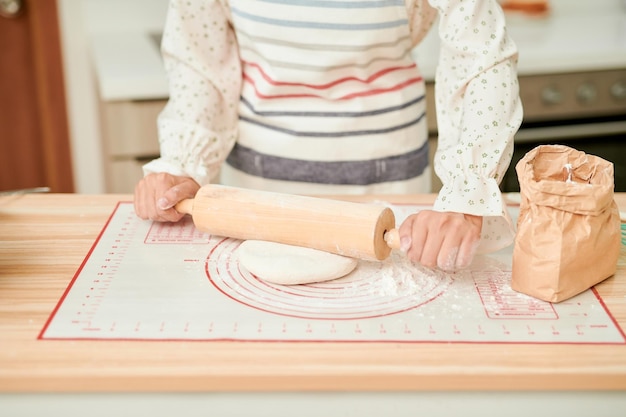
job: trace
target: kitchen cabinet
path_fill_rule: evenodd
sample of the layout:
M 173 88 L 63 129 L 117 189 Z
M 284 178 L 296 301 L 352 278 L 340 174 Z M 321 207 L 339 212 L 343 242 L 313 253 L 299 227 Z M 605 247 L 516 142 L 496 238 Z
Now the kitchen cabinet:
M 100 119 L 106 193 L 127 193 L 132 192 L 136 183 L 143 175 L 141 167 L 148 161 L 159 156 L 156 118 L 165 105 L 168 95 L 168 85 L 158 46 L 160 38 L 149 32 L 133 32 L 131 33 L 107 33 L 93 35 L 91 41 L 91 50 L 97 83 L 97 96 Z
M 156 120 L 158 115 L 165 105 L 166 100 L 116 101 L 106 101 L 101 100 L 100 104 L 106 185 L 106 193 L 132 193 L 136 184 L 143 176 L 142 165 L 159 156 L 159 149 Z
M 427 105 L 426 113 L 429 139 L 429 165 L 431 172 L 431 192 L 437 192 L 442 188 L 442 183 L 435 173 L 433 159 L 434 161 L 434 156 L 437 146 L 437 134 L 438 136 L 437 127 L 435 101 L 435 89 L 434 82 L 428 81 L 426 84 L 426 107 Z

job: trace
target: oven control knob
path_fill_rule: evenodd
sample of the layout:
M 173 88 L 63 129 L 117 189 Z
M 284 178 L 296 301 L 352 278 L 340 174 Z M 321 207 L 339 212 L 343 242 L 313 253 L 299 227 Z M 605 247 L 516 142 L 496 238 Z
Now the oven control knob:
M 553 86 L 545 87 L 541 92 L 541 98 L 543 103 L 549 105 L 555 105 L 559 104 L 563 102 L 563 95 L 561 91 L 557 87 Z
M 596 99 L 597 95 L 597 89 L 593 84 L 589 83 L 581 84 L 577 90 L 577 97 L 579 101 L 583 104 L 588 104 L 592 102 Z
M 617 81 L 617 82 L 613 84 L 610 88 L 611 96 L 617 100 L 619 101 L 626 100 L 626 81 Z

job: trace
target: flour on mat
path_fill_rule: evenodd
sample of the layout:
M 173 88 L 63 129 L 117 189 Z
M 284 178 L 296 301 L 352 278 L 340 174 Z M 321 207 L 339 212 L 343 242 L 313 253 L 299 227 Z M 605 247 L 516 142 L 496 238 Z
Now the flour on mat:
M 402 253 L 394 251 L 389 258 L 382 262 L 382 266 L 379 271 L 378 280 L 378 285 L 374 288 L 380 296 L 403 296 L 416 294 L 420 292 L 425 288 L 429 288 L 434 286 L 441 282 L 445 275 L 444 271 L 433 270 L 411 261 Z

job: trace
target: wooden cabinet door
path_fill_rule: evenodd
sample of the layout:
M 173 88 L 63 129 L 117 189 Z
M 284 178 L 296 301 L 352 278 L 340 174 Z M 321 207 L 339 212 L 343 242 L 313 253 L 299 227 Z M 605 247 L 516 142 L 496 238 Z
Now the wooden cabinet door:
M 62 65 L 61 51 L 56 0 L 14 0 L 22 5 L 20 11 L 16 16 L 0 16 L 0 191 L 43 186 L 49 186 L 52 192 L 73 192 L 73 183 Z M 12 3 L 5 0 L 0 3 Z

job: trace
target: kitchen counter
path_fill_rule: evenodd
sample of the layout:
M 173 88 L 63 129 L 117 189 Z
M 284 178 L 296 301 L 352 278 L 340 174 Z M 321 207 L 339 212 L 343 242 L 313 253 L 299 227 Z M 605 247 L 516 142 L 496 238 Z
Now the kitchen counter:
M 158 35 L 141 32 L 111 33 L 94 35 L 91 40 L 92 58 L 97 78 L 98 88 L 101 100 L 107 101 L 126 100 L 157 100 L 169 97 L 169 87 L 158 44 Z
M 519 399 L 529 411 L 528 396 L 545 398 L 546 390 L 562 401 L 557 411 L 568 407 L 577 412 L 581 400 L 598 410 L 593 398 L 605 398 L 605 406 L 626 406 L 626 345 L 525 344 L 367 343 L 307 343 L 151 341 L 79 341 L 37 340 L 38 335 L 118 202 L 131 200 L 129 195 L 33 194 L 0 198 L 0 411 L 9 404 L 24 406 L 24 394 L 103 393 L 222 393 L 248 395 L 257 399 L 266 398 L 258 393 L 316 393 L 318 399 L 330 393 L 363 393 L 368 402 L 383 394 L 408 396 L 396 404 L 410 403 L 436 392 L 464 396 L 463 392 L 500 392 L 492 400 L 502 399 L 502 393 L 526 393 Z M 595 287 L 622 329 L 626 329 L 626 251 L 622 249 L 617 274 Z M 434 195 L 404 196 L 400 202 L 422 204 L 434 202 Z M 626 195 L 615 196 L 622 210 L 626 210 Z M 444 414 L 453 409 L 437 403 Z
M 543 18 L 529 18 L 513 15 L 507 17 L 509 32 L 520 50 L 519 76 L 554 73 L 626 68 L 626 12 L 614 1 L 593 2 L 593 6 L 577 6 L 570 0 L 555 3 L 554 12 Z M 92 37 L 91 45 L 101 98 L 106 101 L 127 100 L 163 99 L 169 96 L 168 86 L 158 47 L 158 34 L 141 32 L 113 32 L 107 33 L 101 32 Z M 437 28 L 433 27 L 426 39 L 413 51 L 423 75 L 428 82 L 434 80 L 438 56 Z
M 578 14 L 552 15 L 542 18 L 526 18 L 519 16 L 508 16 L 507 21 L 507 30 L 518 47 L 519 52 L 518 73 L 519 77 L 541 74 L 550 74 L 618 69 L 626 68 L 626 11 L 615 13 L 600 13 L 596 15 Z M 436 28 L 432 29 L 423 43 L 417 46 L 414 55 L 427 81 L 434 80 L 438 56 L 439 41 L 437 37 Z

